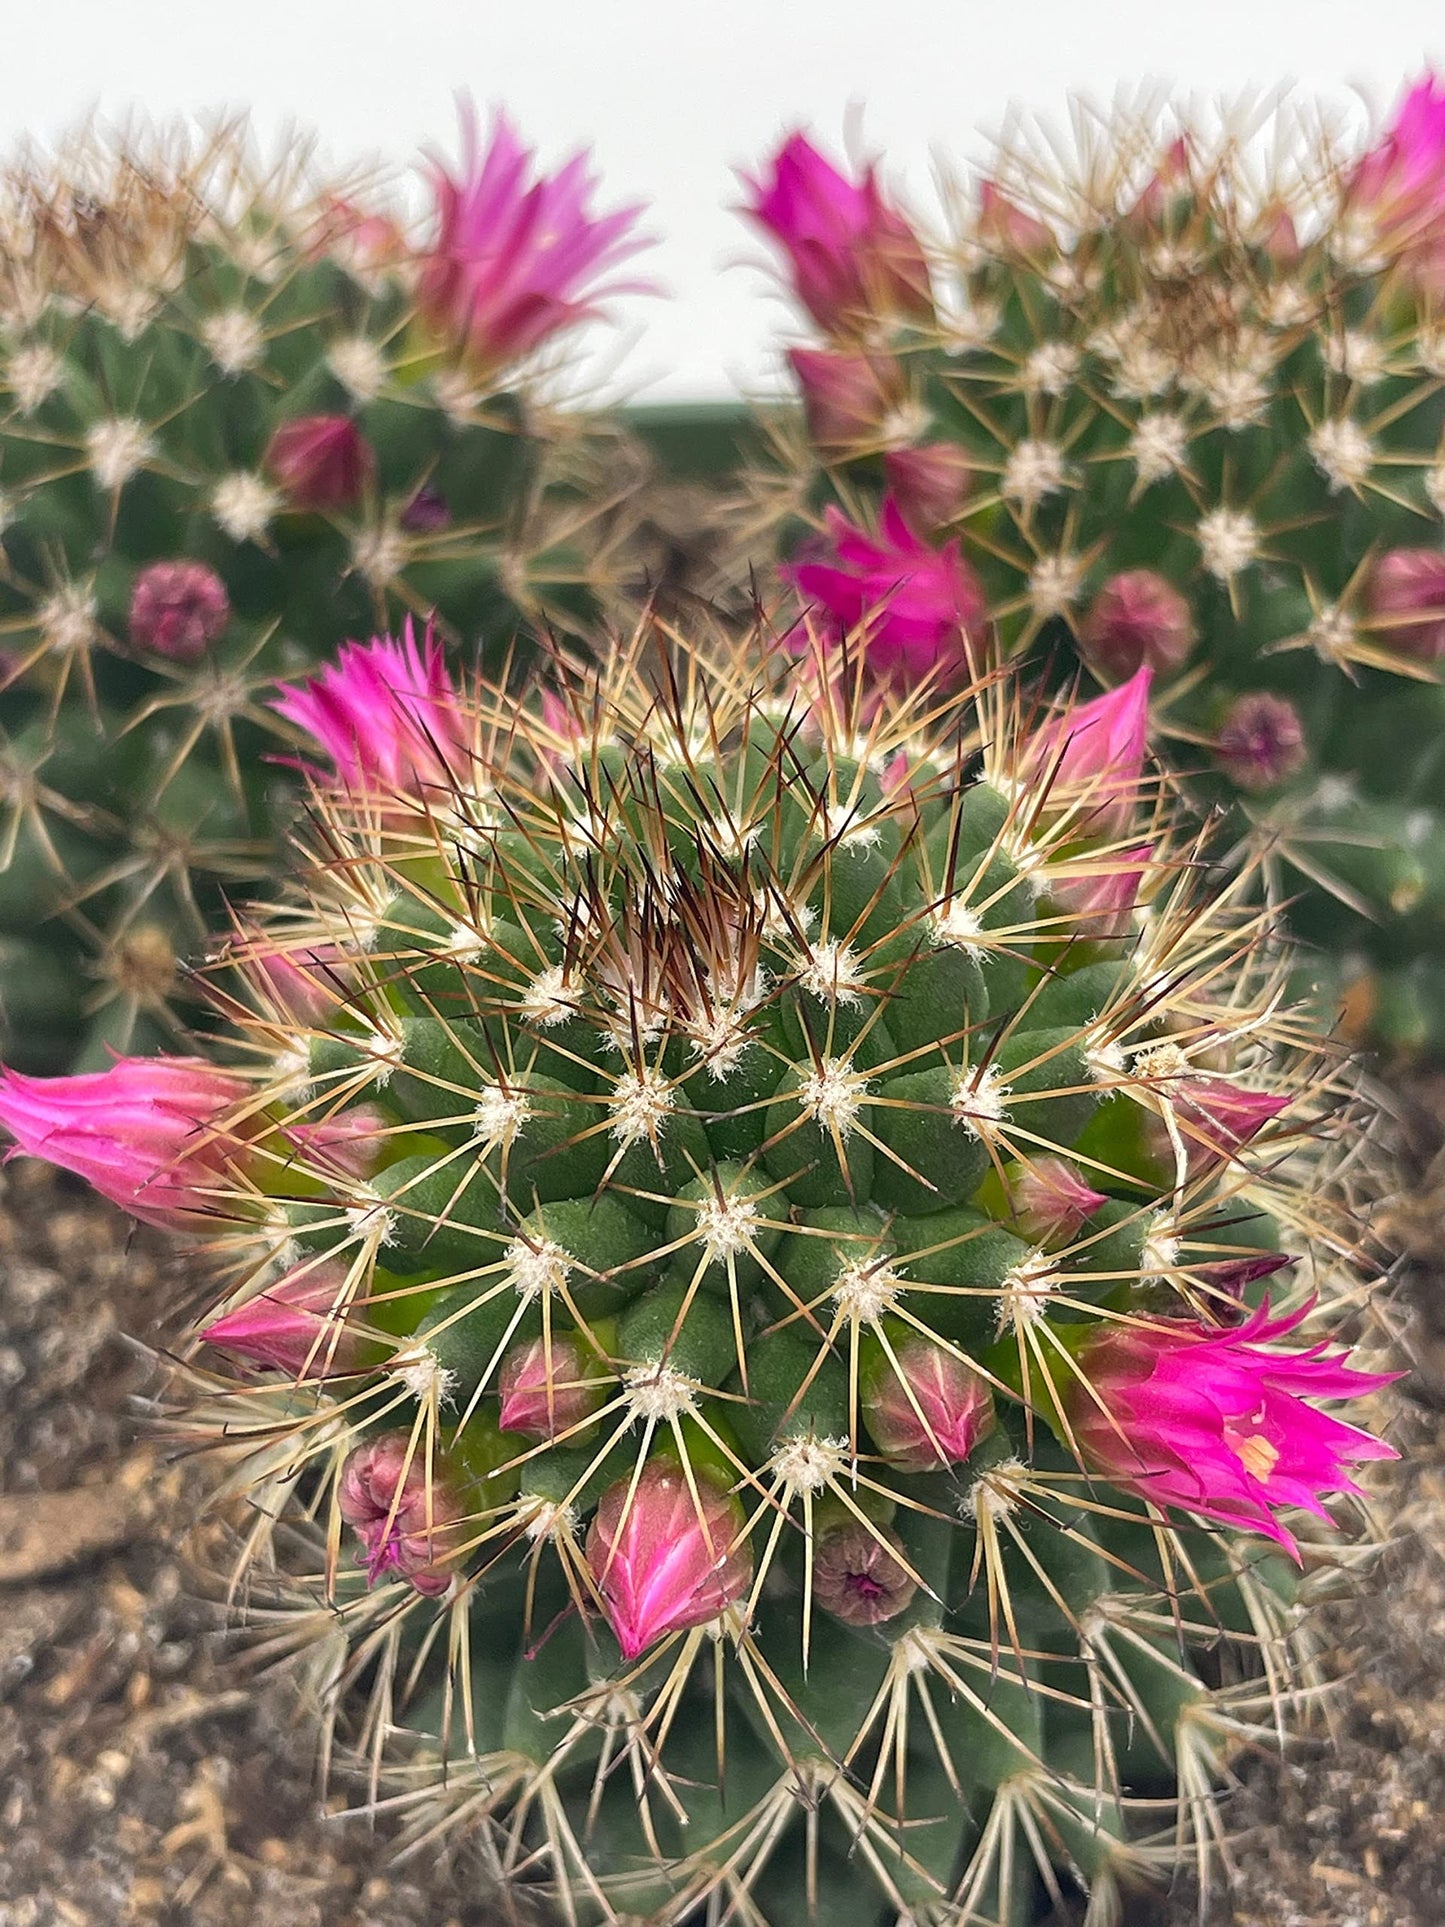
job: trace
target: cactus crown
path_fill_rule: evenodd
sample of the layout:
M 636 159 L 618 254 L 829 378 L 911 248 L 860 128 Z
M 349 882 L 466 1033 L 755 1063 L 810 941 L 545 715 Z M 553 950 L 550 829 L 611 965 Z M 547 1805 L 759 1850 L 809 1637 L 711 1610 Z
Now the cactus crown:
M 266 1520 L 313 1521 L 329 1607 L 308 1579 L 272 1638 L 335 1667 L 334 1608 L 375 1691 L 363 1735 L 398 1768 L 418 1840 L 452 1823 L 481 1829 L 499 1882 L 549 1893 L 570 1917 L 801 1919 L 828 1903 L 845 1919 L 1031 1920 L 1036 1898 L 1078 1881 L 1103 1912 L 1157 1857 L 1130 1813 L 1169 1793 L 1204 1835 L 1217 1756 L 1292 1697 L 1292 1536 L 1278 1509 L 1349 1487 L 1346 1463 L 1384 1449 L 1291 1394 L 1365 1388 L 1315 1348 L 1276 1350 L 1303 1315 L 1277 1287 L 1293 1265 L 1324 1332 L 1353 1246 L 1323 1178 L 1324 1124 L 1345 1090 L 1284 1009 L 1262 922 L 1165 835 L 1134 720 L 1115 700 L 1028 719 L 1002 684 L 879 697 L 800 639 L 698 649 L 649 627 L 602 664 L 521 700 L 492 686 L 428 717 L 395 791 L 321 791 L 295 896 L 218 957 L 210 981 L 250 1056 L 252 1084 L 187 1167 L 229 1278 L 185 1424 L 239 1454 Z M 1193 1345 L 1200 1387 L 1249 1385 L 1199 1448 L 1169 1457 L 1137 1386 Z M 1222 1632 L 1237 1684 L 1210 1687 Z

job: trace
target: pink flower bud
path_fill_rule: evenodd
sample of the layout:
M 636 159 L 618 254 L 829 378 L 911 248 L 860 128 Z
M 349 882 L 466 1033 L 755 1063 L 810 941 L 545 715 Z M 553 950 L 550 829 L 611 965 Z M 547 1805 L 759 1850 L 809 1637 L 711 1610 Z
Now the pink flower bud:
M 820 1534 L 813 1554 L 813 1598 L 817 1605 L 848 1625 L 871 1626 L 886 1622 L 905 1610 L 919 1589 L 902 1560 L 902 1543 L 890 1528 L 851 1519 Z
M 978 231 L 983 240 L 1006 253 L 1036 260 L 1057 253 L 1059 248 L 1058 240 L 1046 223 L 1028 213 L 1000 191 L 993 181 L 986 179 L 980 183 Z
M 553 1439 L 586 1421 L 606 1400 L 609 1380 L 589 1371 L 589 1359 L 575 1339 L 567 1336 L 554 1336 L 549 1343 L 544 1336 L 512 1344 L 502 1359 L 499 1374 L 501 1430 L 536 1439 Z
M 954 541 L 937 550 L 914 534 L 894 502 L 884 499 L 878 537 L 850 524 L 837 508 L 826 514 L 832 556 L 799 563 L 784 571 L 806 597 L 836 625 L 840 637 L 858 640 L 867 677 L 876 683 L 911 689 L 931 675 L 942 689 L 964 686 L 973 676 L 984 614 L 984 594 Z
M 1370 577 L 1367 594 L 1370 617 L 1385 646 L 1416 661 L 1437 662 L 1445 655 L 1445 551 L 1424 546 L 1392 549 L 1380 558 Z
M 1301 770 L 1308 757 L 1303 725 L 1295 707 L 1288 700 L 1268 692 L 1256 692 L 1239 697 L 1230 708 L 1216 738 L 1215 757 L 1223 773 L 1241 788 L 1253 792 L 1268 790 Z
M 451 1583 L 458 1553 L 466 1540 L 465 1509 L 448 1470 L 434 1454 L 429 1478 L 426 1444 L 400 1431 L 385 1433 L 356 1448 L 345 1461 L 338 1484 L 338 1505 L 343 1518 L 363 1541 L 357 1562 L 365 1567 L 371 1586 L 395 1572 L 419 1593 L 434 1597 L 446 1593 Z
M 1166 149 L 1158 165 L 1125 217 L 1126 226 L 1135 233 L 1159 228 L 1177 197 L 1192 189 L 1192 171 L 1188 140 L 1181 134 Z
M 993 1398 L 986 1381 L 946 1347 L 920 1335 L 911 1335 L 894 1344 L 892 1361 L 882 1352 L 865 1373 L 861 1410 L 870 1435 L 887 1463 L 904 1472 L 927 1472 L 964 1462 L 994 1426 Z
M 1049 782 L 1051 798 L 1059 808 L 1075 806 L 1090 835 L 1103 836 L 1129 827 L 1140 791 L 1147 742 L 1149 694 L 1153 671 L 1145 665 L 1119 687 L 1097 698 L 1074 705 L 1036 731 L 1025 747 L 1024 769 L 1033 780 Z
M 895 501 L 909 526 L 927 538 L 957 519 L 967 500 L 971 489 L 972 470 L 965 452 L 952 443 L 927 443 L 915 447 L 891 450 L 884 456 L 884 473 L 889 496 Z
M 1145 666 L 1157 675 L 1168 675 L 1181 667 L 1195 646 L 1196 634 L 1189 603 L 1169 582 L 1152 570 L 1138 569 L 1116 574 L 1101 588 L 1080 629 L 1080 640 L 1088 659 L 1103 680 L 1124 681 Z
M 225 630 L 230 618 L 230 602 L 224 583 L 214 570 L 199 561 L 153 562 L 140 571 L 134 584 L 129 614 L 129 638 L 132 646 L 184 663 L 196 663 Z
M 1061 927 L 1070 937 L 1104 942 L 1128 934 L 1143 880 L 1153 857 L 1152 845 L 1142 844 L 1096 856 L 1081 856 L 1071 859 L 1066 871 L 1048 878 L 1048 892 L 1059 909 L 1067 913 L 1068 923 Z
M 792 134 L 772 158 L 770 177 L 743 181 L 751 198 L 744 211 L 780 243 L 788 257 L 794 290 L 804 307 L 825 330 L 844 332 L 877 316 L 930 316 L 933 310 L 929 273 L 918 239 L 906 220 L 883 197 L 871 164 L 855 182 L 837 171 L 801 132 Z
M 289 947 L 266 931 L 254 928 L 244 931 L 240 942 L 230 953 L 252 987 L 261 1009 L 308 1027 L 319 1025 L 338 1007 L 353 976 L 353 966 L 336 945 L 326 942 L 310 943 Z
M 343 255 L 362 272 L 373 272 L 405 263 L 411 253 L 404 234 L 392 218 L 362 208 L 343 196 L 328 193 L 323 199 L 321 210 L 306 238 L 306 253 L 313 260 L 335 252 Z
M 200 1332 L 210 1346 L 265 1368 L 284 1372 L 297 1379 L 321 1379 L 375 1368 L 389 1356 L 389 1346 L 347 1322 L 347 1266 L 330 1261 L 304 1266 L 277 1281 L 242 1306 L 214 1320 Z
M 1107 1201 L 1104 1195 L 1090 1188 L 1075 1165 L 1062 1158 L 1044 1154 L 1027 1163 L 1010 1182 L 1010 1193 L 1015 1219 L 1024 1236 L 1036 1244 L 1069 1243 L 1086 1222 Z
M 754 1569 L 751 1548 L 740 1536 L 743 1524 L 742 1507 L 700 1474 L 695 1475 L 696 1500 L 682 1468 L 654 1459 L 645 1466 L 633 1489 L 630 1476 L 615 1483 L 602 1496 L 586 1542 L 586 1559 L 625 1660 L 633 1660 L 666 1633 L 707 1623 L 745 1594 Z
M 1362 157 L 1349 180 L 1345 197 L 1347 207 L 1369 214 L 1378 235 L 1398 248 L 1404 260 L 1434 279 L 1439 269 L 1438 256 L 1445 230 L 1445 87 L 1434 73 L 1428 73 L 1410 89 L 1379 143 Z
M 1222 1323 L 1232 1314 L 1244 1316 L 1243 1293 L 1249 1285 L 1271 1277 L 1294 1264 L 1295 1260 L 1287 1254 L 1268 1252 L 1249 1258 L 1240 1258 L 1205 1264 L 1190 1264 L 1192 1279 L 1207 1293 L 1206 1301 L 1214 1319 Z
M 16 1141 L 11 1153 L 38 1156 L 85 1179 L 101 1194 L 145 1222 L 170 1229 L 197 1229 L 227 1210 L 214 1196 L 231 1168 L 244 1156 L 244 1146 L 222 1128 L 221 1120 L 245 1098 L 250 1085 L 196 1058 L 120 1058 L 104 1072 L 43 1079 L 0 1069 L 0 1123 Z
M 1261 212 L 1255 225 L 1254 236 L 1257 244 L 1275 265 L 1287 268 L 1295 266 L 1299 261 L 1302 251 L 1295 222 L 1287 206 L 1282 202 L 1275 201 L 1268 204 Z
M 288 1125 L 286 1135 L 304 1158 L 322 1172 L 362 1182 L 374 1174 L 386 1144 L 387 1120 L 375 1106 L 357 1105 L 328 1118 Z
M 1356 1372 L 1322 1344 L 1303 1351 L 1273 1350 L 1272 1342 L 1296 1329 L 1309 1307 L 1272 1319 L 1267 1304 L 1235 1330 L 1221 1331 L 1197 1322 L 1106 1326 L 1085 1345 L 1078 1360 L 1084 1381 L 1066 1394 L 1071 1428 L 1085 1466 L 1160 1507 L 1175 1507 L 1233 1527 L 1263 1533 L 1297 1558 L 1296 1542 L 1277 1512 L 1297 1506 L 1327 1520 L 1323 1494 L 1358 1491 L 1345 1472 L 1356 1461 L 1397 1457 L 1389 1445 L 1320 1411 L 1307 1400 L 1352 1398 L 1374 1391 L 1397 1375 Z
M 339 511 L 358 502 L 375 474 L 375 453 L 352 419 L 341 415 L 313 415 L 285 421 L 276 428 L 265 453 L 265 465 L 294 509 L 319 512 Z
M 1250 1090 L 1221 1077 L 1185 1076 L 1169 1082 L 1164 1088 L 1189 1151 L 1191 1167 L 1234 1155 L 1287 1108 L 1290 1101 L 1286 1094 Z
M 331 760 L 341 784 L 361 793 L 422 795 L 445 788 L 468 773 L 470 729 L 465 709 L 430 628 L 420 649 L 409 617 L 400 642 L 389 636 L 343 645 L 335 663 L 299 688 L 285 687 L 273 708 L 312 736 Z
M 821 448 L 852 448 L 875 439 L 898 391 L 897 366 L 881 356 L 806 348 L 789 349 L 789 359 L 800 389 L 811 439 Z
M 639 291 L 639 284 L 592 285 L 597 276 L 651 243 L 629 234 L 642 210 L 638 204 L 598 217 L 589 206 L 596 186 L 584 148 L 553 176 L 533 175 L 536 155 L 522 143 L 505 115 L 496 115 L 486 149 L 480 148 L 475 111 L 463 106 L 463 165 L 456 175 L 434 160 L 432 172 L 437 235 L 422 255 L 416 296 L 420 315 L 436 336 L 458 348 L 472 371 L 485 377 L 529 354 L 557 332 L 597 313 L 597 301 L 615 292 Z
M 449 503 L 443 493 L 428 485 L 424 485 L 416 491 L 402 512 L 399 525 L 407 532 L 424 534 L 439 533 L 450 527 L 453 519 Z

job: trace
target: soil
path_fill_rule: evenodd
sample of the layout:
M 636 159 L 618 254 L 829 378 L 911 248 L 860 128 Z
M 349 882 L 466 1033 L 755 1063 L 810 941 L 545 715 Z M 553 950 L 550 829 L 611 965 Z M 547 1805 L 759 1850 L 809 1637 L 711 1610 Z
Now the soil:
M 163 1239 L 143 1231 L 46 1167 L 19 1161 L 0 1178 L 0 1861 L 0 1927 L 481 1927 L 491 1914 L 469 1895 L 464 1865 L 395 1864 L 384 1829 L 334 1817 L 344 1800 L 323 1801 L 313 1775 L 313 1739 L 285 1682 L 239 1681 L 221 1633 L 218 1609 L 202 1600 L 177 1552 L 198 1510 L 202 1473 L 170 1457 L 140 1408 L 155 1376 L 147 1355 L 122 1335 L 158 1344 L 185 1285 Z M 1398 1234 L 1417 1249 L 1410 1340 L 1421 1361 L 1411 1398 L 1393 1401 L 1392 1434 L 1405 1456 L 1380 1494 L 1393 1539 L 1355 1596 L 1320 1611 L 1331 1734 L 1296 1743 L 1287 1757 L 1244 1760 L 1229 1816 L 1236 1830 L 1234 1896 L 1177 1891 L 1139 1902 L 1128 1927 L 1439 1927 L 1445 1911 L 1445 1560 L 1445 1301 L 1431 1256 L 1445 1166 L 1431 1172 Z

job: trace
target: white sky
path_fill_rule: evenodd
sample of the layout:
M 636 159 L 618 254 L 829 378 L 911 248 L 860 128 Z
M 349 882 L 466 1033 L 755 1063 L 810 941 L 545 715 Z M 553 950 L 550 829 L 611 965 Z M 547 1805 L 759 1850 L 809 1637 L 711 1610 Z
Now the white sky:
M 650 199 L 649 228 L 663 243 L 642 260 L 670 298 L 623 303 L 621 328 L 588 340 L 589 365 L 628 393 L 658 399 L 728 395 L 766 381 L 787 316 L 758 265 L 765 251 L 728 206 L 738 198 L 732 168 L 756 162 L 790 126 L 805 122 L 835 151 L 861 118 L 863 151 L 883 154 L 888 178 L 927 208 L 935 153 L 963 161 L 987 152 L 980 130 L 998 127 L 1013 103 L 1054 116 L 1074 89 L 1104 100 L 1121 84 L 1171 80 L 1206 98 L 1286 81 L 1345 105 L 1356 88 L 1380 106 L 1432 55 L 1445 59 L 1445 21 L 1436 0 L 1116 0 L 655 0 L 120 0 L 0 0 L 6 27 L 0 54 L 0 144 L 56 135 L 95 107 L 115 118 L 138 106 L 154 117 L 249 105 L 266 136 L 293 120 L 313 125 L 337 163 L 376 153 L 401 163 L 425 143 L 456 150 L 455 90 L 469 88 L 481 104 L 504 103 L 549 163 L 591 141 L 609 200 Z

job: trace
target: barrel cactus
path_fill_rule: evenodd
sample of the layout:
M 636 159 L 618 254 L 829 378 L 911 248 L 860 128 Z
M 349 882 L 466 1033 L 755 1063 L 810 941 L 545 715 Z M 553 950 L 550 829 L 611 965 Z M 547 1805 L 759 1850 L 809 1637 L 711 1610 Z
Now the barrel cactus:
M 1439 664 L 1445 657 L 1445 403 L 1440 264 L 1445 246 L 1445 86 L 1427 76 L 1365 152 L 1288 104 L 1267 124 L 1246 109 L 1217 127 L 1159 110 L 1076 116 L 1077 160 L 1060 165 L 1061 142 L 1016 132 L 976 194 L 953 191 L 950 235 L 931 241 L 889 201 L 873 168 L 842 174 L 800 133 L 750 182 L 749 213 L 782 250 L 793 291 L 819 335 L 790 350 L 802 418 L 778 423 L 775 461 L 754 479 L 745 526 L 751 558 L 764 528 L 794 557 L 798 581 L 834 622 L 855 623 L 873 594 L 897 599 L 871 621 L 879 635 L 911 621 L 914 650 L 933 632 L 991 628 L 1005 652 L 1114 685 L 1145 665 L 1156 675 L 1155 722 L 1174 759 L 1269 852 L 1269 878 L 1302 935 L 1333 957 L 1355 1027 L 1407 1048 L 1445 1040 L 1445 878 L 1434 858 L 1445 797 Z
M 327 182 L 303 160 L 269 169 L 235 126 L 207 138 L 81 139 L 57 156 L 23 156 L 0 181 L 0 729 L 0 977 L 9 1050 L 37 1069 L 176 1040 L 176 975 L 219 910 L 220 890 L 264 873 L 290 795 L 284 730 L 265 700 L 270 680 L 416 613 L 449 642 L 497 662 L 533 625 L 585 632 L 617 585 L 621 468 L 614 434 L 544 404 L 537 355 L 587 312 L 598 275 L 632 250 L 633 209 L 595 216 L 584 156 L 534 180 L 531 155 L 501 117 L 484 145 L 469 120 L 461 168 L 434 163 L 431 226 L 419 231 L 370 182 Z
M 243 1552 L 268 1649 L 297 1656 L 419 1844 L 464 1831 L 508 1905 L 576 1921 L 1036 1922 L 1067 1891 L 1100 1923 L 1186 1839 L 1212 1840 L 1216 1780 L 1235 1750 L 1274 1733 L 1300 1688 L 1301 1578 L 1331 1566 L 1329 1497 L 1391 1448 L 1325 1408 L 1381 1385 L 1336 1343 L 1365 1286 L 1343 1167 L 1365 1168 L 1349 1080 L 1281 999 L 1281 959 L 1242 882 L 1211 873 L 1145 767 L 1141 687 L 1035 715 L 995 676 L 961 690 L 881 688 L 802 635 L 695 646 L 648 633 L 523 695 L 446 678 L 372 716 L 364 753 L 342 714 L 371 667 L 360 651 L 333 672 L 314 726 L 312 830 L 289 894 L 218 949 L 207 977 L 235 1038 L 219 1059 L 123 1060 L 98 1075 L 0 1078 L 0 1120 L 15 1140 L 212 1253 L 216 1286 L 183 1372 L 172 1422 L 230 1457 L 227 1489 L 254 1499 Z

